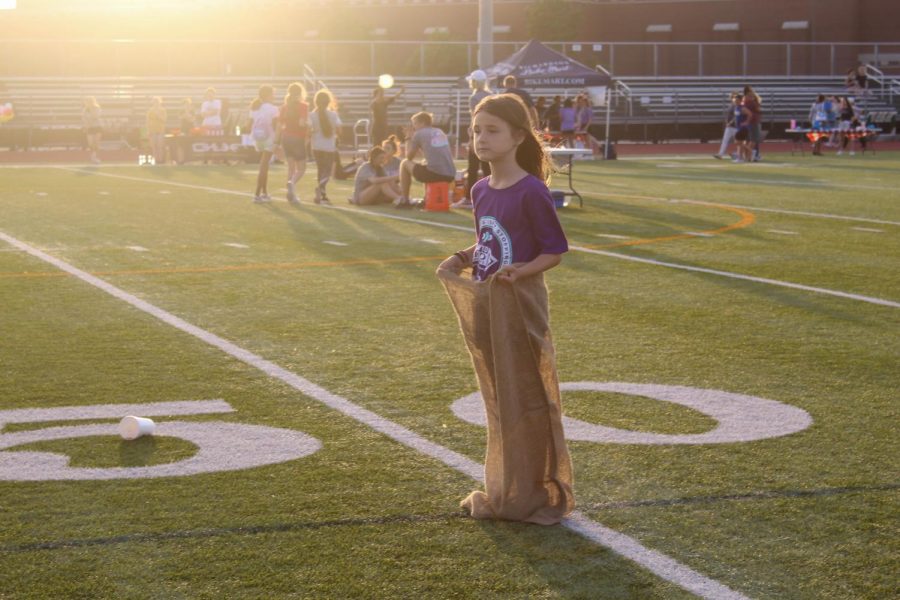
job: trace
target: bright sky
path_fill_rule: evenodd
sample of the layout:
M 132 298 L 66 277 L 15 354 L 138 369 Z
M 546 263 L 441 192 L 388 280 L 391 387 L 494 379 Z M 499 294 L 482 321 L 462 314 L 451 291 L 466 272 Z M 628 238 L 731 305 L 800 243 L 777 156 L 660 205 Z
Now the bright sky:
M 0 0 L 0 10 L 10 10 L 16 8 L 16 0 Z

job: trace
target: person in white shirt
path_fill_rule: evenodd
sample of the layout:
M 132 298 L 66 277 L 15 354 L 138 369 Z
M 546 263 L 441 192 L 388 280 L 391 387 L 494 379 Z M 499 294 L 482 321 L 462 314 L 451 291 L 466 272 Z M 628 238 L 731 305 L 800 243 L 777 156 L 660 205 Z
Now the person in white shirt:
M 260 153 L 260 160 L 254 202 L 259 203 L 271 201 L 267 188 L 269 166 L 276 144 L 276 125 L 279 115 L 279 109 L 274 103 L 274 89 L 270 86 L 264 85 L 259 88 L 258 96 L 250 105 L 250 116 L 252 120 L 251 134 L 256 148 Z
M 334 97 L 326 88 L 315 93 L 314 102 L 316 109 L 309 115 L 309 130 L 311 134 L 311 146 L 317 169 L 317 183 L 314 200 L 315 204 L 331 204 L 326 194 L 326 186 L 332 175 L 337 147 L 337 137 L 342 123 L 337 113 L 334 109 L 335 104 Z
M 221 115 L 222 105 L 221 100 L 216 98 L 216 90 L 211 87 L 206 90 L 200 113 L 202 120 L 202 125 L 206 135 L 223 135 Z

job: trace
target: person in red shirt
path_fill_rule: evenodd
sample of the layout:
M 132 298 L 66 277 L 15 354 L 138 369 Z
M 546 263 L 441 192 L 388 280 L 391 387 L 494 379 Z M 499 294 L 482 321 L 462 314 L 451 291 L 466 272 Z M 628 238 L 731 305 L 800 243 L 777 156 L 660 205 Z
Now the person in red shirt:
M 281 126 L 281 144 L 288 167 L 287 174 L 287 199 L 292 204 L 300 204 L 295 192 L 295 184 L 305 172 L 307 159 L 306 147 L 307 143 L 307 128 L 309 109 L 306 99 L 307 95 L 303 84 L 295 82 L 289 85 L 287 95 L 280 109 L 279 122 Z

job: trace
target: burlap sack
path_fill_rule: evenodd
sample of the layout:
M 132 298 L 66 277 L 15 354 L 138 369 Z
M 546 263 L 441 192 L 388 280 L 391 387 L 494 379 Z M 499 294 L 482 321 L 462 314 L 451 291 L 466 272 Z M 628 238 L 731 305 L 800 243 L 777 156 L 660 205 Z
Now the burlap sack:
M 559 386 L 549 325 L 547 290 L 542 275 L 526 278 L 513 284 L 503 282 L 493 277 L 484 282 L 476 282 L 466 275 L 439 269 L 438 276 L 445 287 L 459 319 L 460 326 L 471 356 L 485 406 L 487 421 L 487 450 L 485 462 L 485 492 L 474 491 L 460 503 L 477 519 L 502 519 L 547 524 L 556 524 L 574 508 L 572 467 L 563 433 Z

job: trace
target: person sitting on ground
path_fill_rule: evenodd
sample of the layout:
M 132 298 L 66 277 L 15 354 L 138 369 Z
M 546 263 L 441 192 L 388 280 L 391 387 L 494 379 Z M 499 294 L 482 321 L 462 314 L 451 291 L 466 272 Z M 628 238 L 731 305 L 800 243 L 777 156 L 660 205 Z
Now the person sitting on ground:
M 389 157 L 383 168 L 387 175 L 393 175 L 399 177 L 401 161 L 399 156 L 400 148 L 400 143 L 396 135 L 391 134 L 381 143 L 381 147 Z
M 382 147 L 377 146 L 370 149 L 367 156 L 367 161 L 360 166 L 356 173 L 352 203 L 360 205 L 370 205 L 393 202 L 401 196 L 397 176 L 388 174 L 384 168 L 388 161 L 389 157 Z
M 402 161 L 400 170 L 401 196 L 394 204 L 399 208 L 411 207 L 409 196 L 413 179 L 423 183 L 442 182 L 449 183 L 455 181 L 456 171 L 447 136 L 442 130 L 433 126 L 433 115 L 424 111 L 414 114 L 411 120 L 413 134 L 407 143 L 406 158 Z M 420 152 L 424 155 L 424 164 L 414 160 Z

